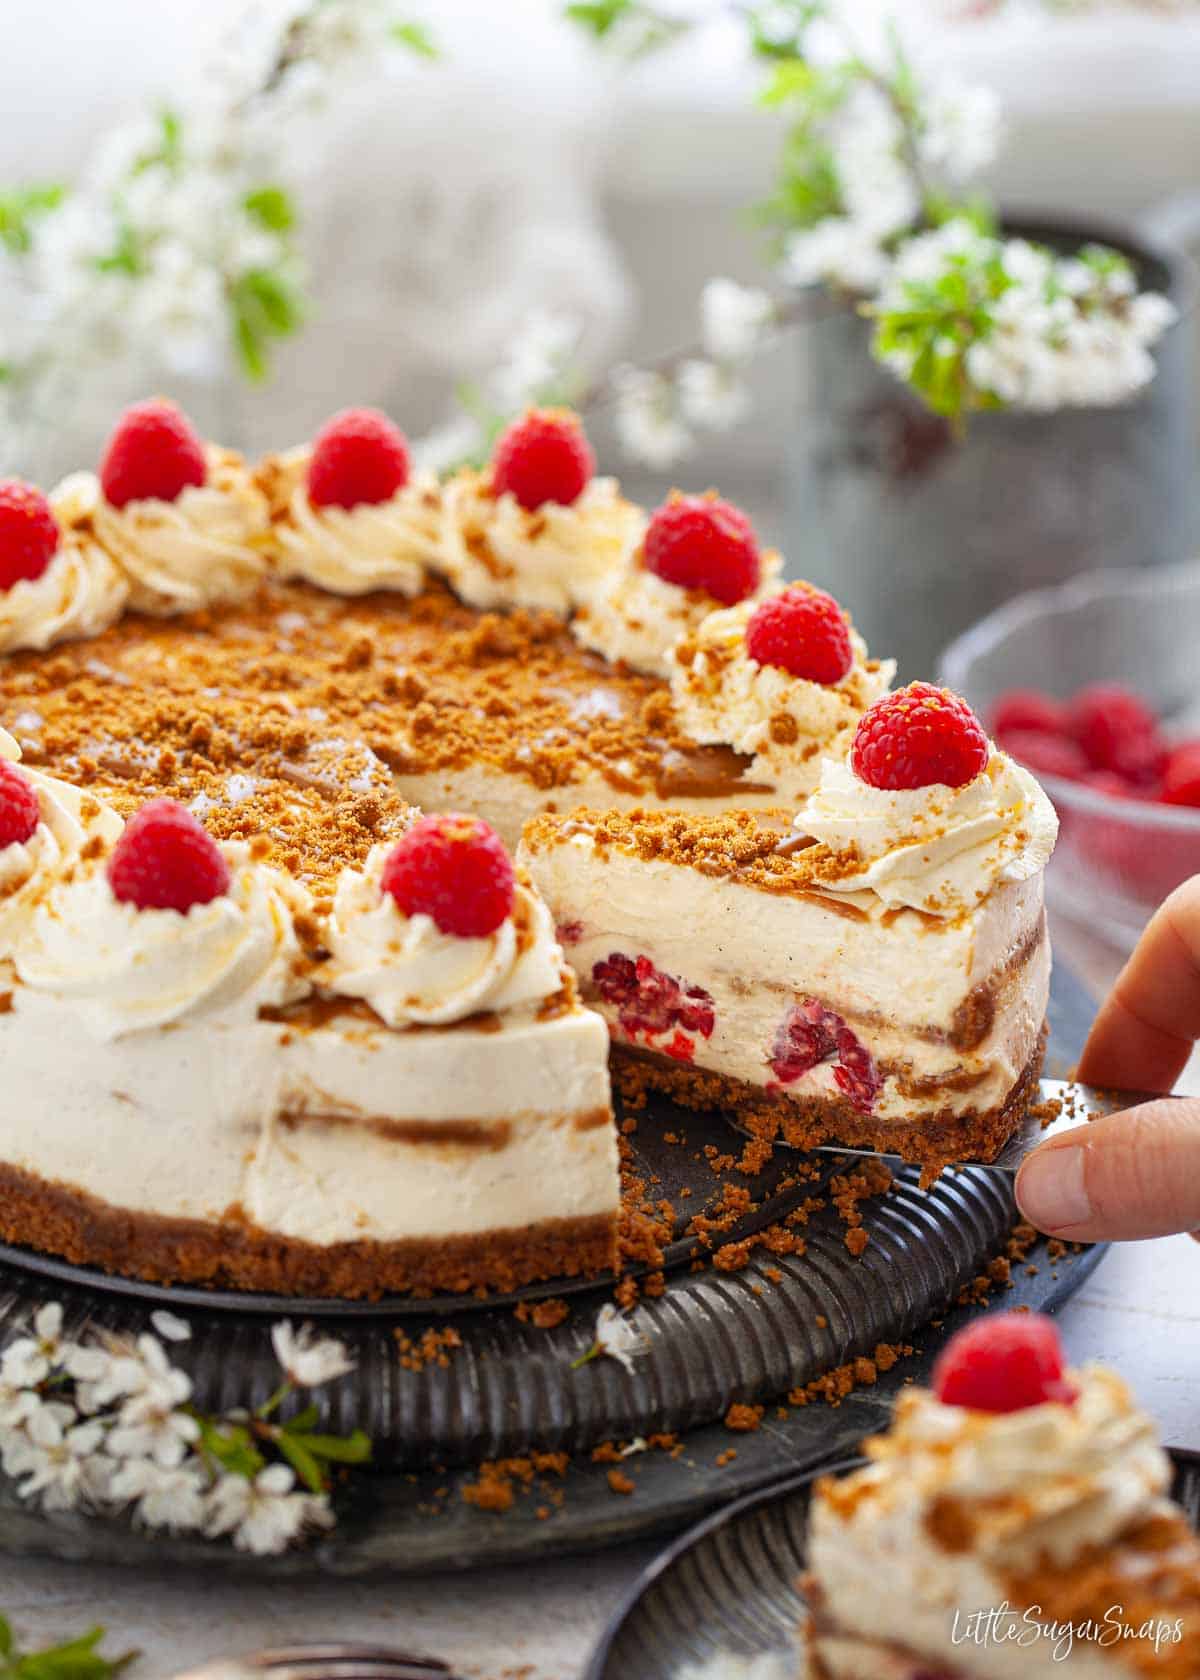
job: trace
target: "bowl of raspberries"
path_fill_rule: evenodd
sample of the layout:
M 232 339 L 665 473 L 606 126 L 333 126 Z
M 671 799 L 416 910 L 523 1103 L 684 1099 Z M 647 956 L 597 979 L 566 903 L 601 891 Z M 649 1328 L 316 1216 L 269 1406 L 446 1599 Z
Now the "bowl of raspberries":
M 1037 774 L 1056 804 L 1061 824 L 1060 841 L 1047 879 L 1051 902 L 1123 945 L 1132 945 L 1149 916 L 1175 887 L 1200 870 L 1200 563 L 1181 567 L 1090 573 L 1061 586 L 1020 595 L 959 638 L 945 653 L 940 672 L 947 685 L 963 693 L 986 722 L 997 745 Z

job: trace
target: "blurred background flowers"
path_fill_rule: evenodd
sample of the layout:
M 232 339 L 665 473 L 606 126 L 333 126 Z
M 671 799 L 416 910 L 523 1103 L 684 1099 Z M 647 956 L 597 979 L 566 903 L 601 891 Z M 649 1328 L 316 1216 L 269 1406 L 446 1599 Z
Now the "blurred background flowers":
M 1187 0 L 1102 5 L 1069 0 L 506 0 L 216 0 L 204 7 L 62 0 L 51 37 L 33 0 L 11 0 L 10 51 L 0 75 L 0 465 L 47 479 L 93 458 L 115 408 L 151 389 L 176 395 L 209 433 L 254 452 L 305 437 L 339 403 L 372 402 L 393 412 L 435 467 L 485 452 L 501 420 L 531 398 L 582 404 L 603 459 L 649 501 L 673 482 L 722 484 L 784 549 L 791 569 L 835 588 L 871 636 L 885 633 L 911 675 L 979 613 L 1020 589 L 1092 567 L 1179 560 L 1195 541 L 1189 272 L 1174 248 L 1191 235 L 1190 160 L 1200 153 L 1200 8 Z

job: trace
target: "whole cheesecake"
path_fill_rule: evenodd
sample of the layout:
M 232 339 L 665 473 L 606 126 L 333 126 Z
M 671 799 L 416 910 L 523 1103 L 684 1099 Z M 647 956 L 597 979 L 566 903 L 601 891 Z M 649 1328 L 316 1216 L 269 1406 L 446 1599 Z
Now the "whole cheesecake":
M 662 1061 L 660 1036 L 630 1034 L 595 971 L 608 958 L 646 959 L 720 999 L 719 1032 L 682 1031 L 699 1084 L 671 1091 L 752 1115 L 813 1116 L 816 1090 L 838 1090 L 847 1059 L 832 1039 L 781 1103 L 761 1019 L 732 1002 L 740 985 L 794 1006 L 887 1011 L 891 994 L 862 991 L 864 972 L 922 962 L 930 1007 L 881 1027 L 872 1052 L 888 1086 L 879 1111 L 917 1159 L 985 1148 L 1016 1119 L 1044 1010 L 1047 966 L 1039 898 L 1048 829 L 1010 846 L 973 906 L 890 915 L 878 857 L 871 880 L 855 884 L 839 844 L 796 852 L 779 843 L 795 809 L 814 810 L 891 681 L 831 598 L 805 584 L 783 585 L 745 517 L 715 496 L 674 496 L 649 516 L 598 477 L 578 420 L 560 412 L 526 415 L 500 442 L 491 466 L 438 480 L 411 471 L 402 434 L 371 410 L 338 415 L 312 444 L 251 467 L 198 439 L 179 411 L 158 402 L 123 417 L 98 474 L 77 474 L 46 499 L 26 485 L 0 485 L 0 752 L 15 817 L 0 819 L 0 1038 L 11 1098 L 0 1121 L 0 1235 L 141 1278 L 340 1296 L 501 1288 L 614 1268 L 619 1188 L 607 1069 L 608 1039 Z M 766 949 L 749 914 L 737 937 L 683 958 L 678 914 L 705 939 L 715 902 L 730 929 L 765 890 L 776 945 Z M 995 833 L 1010 833 L 1012 767 L 997 757 L 984 799 Z M 593 811 L 587 878 L 559 879 L 557 856 L 581 861 L 579 805 Z M 857 1104 L 823 1109 L 825 1133 L 861 1139 Z M 649 849 L 709 862 L 660 875 L 633 867 Z M 805 887 L 790 896 L 747 866 L 747 847 Z M 955 832 L 978 834 L 971 787 L 953 790 Z M 811 943 L 813 962 L 801 973 L 773 954 L 794 939 Z M 601 930 L 575 914 L 577 897 L 604 900 Z M 902 1071 L 894 1039 L 935 1047 Z M 413 898 L 396 886 L 411 866 L 424 885 Z M 528 849 L 516 870 L 507 856 L 528 826 Z

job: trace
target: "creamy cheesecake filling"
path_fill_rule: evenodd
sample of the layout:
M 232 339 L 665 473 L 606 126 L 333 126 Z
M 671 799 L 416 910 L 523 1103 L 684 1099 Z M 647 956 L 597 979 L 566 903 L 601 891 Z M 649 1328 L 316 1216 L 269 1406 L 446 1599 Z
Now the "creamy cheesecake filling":
M 558 924 L 566 955 L 580 977 L 586 999 L 604 1014 L 615 1040 L 803 1102 L 814 1097 L 850 1101 L 882 1126 L 924 1114 L 973 1113 L 1002 1105 L 1036 1054 L 1048 997 L 1050 958 L 1037 879 L 998 887 L 973 914 L 948 924 L 910 911 L 891 913 L 877 900 L 871 912 L 816 895 L 792 897 L 714 878 L 673 862 L 637 857 L 615 847 L 599 850 L 582 814 L 577 832 L 569 821 L 561 843 L 544 846 L 536 835 L 523 857 Z M 823 1052 L 804 1070 L 805 1052 Z M 839 1026 L 852 1036 L 838 1045 Z
M 219 1222 L 244 1217 L 265 1230 L 313 1244 L 410 1239 L 432 1241 L 517 1228 L 541 1220 L 614 1216 L 618 1203 L 616 1138 L 611 1126 L 604 1027 L 595 1014 L 576 1008 L 544 1021 L 532 1008 L 504 1021 L 467 1022 L 447 1031 L 398 1033 L 358 1018 L 314 1028 L 285 1021 L 182 1027 L 103 1042 L 81 1036 L 73 1010 L 19 987 L 0 1023 L 0 1050 L 5 1066 L 5 1162 L 54 1184 L 73 1186 L 116 1208 L 163 1218 Z

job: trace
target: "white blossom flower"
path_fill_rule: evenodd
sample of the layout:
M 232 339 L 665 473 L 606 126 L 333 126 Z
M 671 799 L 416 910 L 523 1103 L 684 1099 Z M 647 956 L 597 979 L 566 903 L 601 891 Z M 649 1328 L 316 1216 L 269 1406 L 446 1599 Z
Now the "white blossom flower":
M 826 283 L 864 294 L 874 291 L 889 272 L 889 259 L 876 231 L 864 224 L 844 216 L 831 216 L 822 219 L 809 229 L 791 235 L 786 244 L 780 271 L 787 280 L 796 285 Z
M 749 358 L 760 348 L 764 337 L 774 318 L 774 304 L 769 294 L 758 288 L 744 286 L 729 278 L 715 276 L 706 283 L 701 293 L 700 306 L 702 343 L 708 355 L 719 361 L 737 361 Z
M 317 1338 L 312 1326 L 307 1324 L 297 1332 L 288 1320 L 273 1326 L 271 1337 L 277 1359 L 291 1382 L 302 1389 L 319 1387 L 351 1372 L 355 1362 L 350 1358 L 344 1345 L 338 1340 Z
M 333 1526 L 333 1518 L 326 1497 L 295 1492 L 295 1476 L 289 1467 L 277 1463 L 259 1472 L 253 1480 L 233 1474 L 223 1475 L 209 1497 L 205 1532 L 210 1538 L 232 1533 L 235 1548 L 260 1555 L 281 1552 L 308 1528 Z
M 681 412 L 694 426 L 720 431 L 730 429 L 746 416 L 750 407 L 750 395 L 745 383 L 733 369 L 706 360 L 688 359 L 679 367 L 677 378 Z
M 922 125 L 918 143 L 923 162 L 932 169 L 942 172 L 956 182 L 965 182 L 991 165 L 999 152 L 1003 133 L 1001 102 L 992 88 L 976 84 L 966 84 L 949 74 L 925 84 L 921 96 Z
M 7 1348 L 0 1363 L 0 1380 L 9 1385 L 24 1388 L 32 1388 L 46 1380 L 53 1370 L 62 1364 L 68 1344 L 61 1339 L 63 1312 L 60 1303 L 50 1302 L 42 1306 L 36 1314 L 33 1326 L 34 1336 L 18 1339 Z
M 582 335 L 582 323 L 578 318 L 561 312 L 538 310 L 526 317 L 510 340 L 504 361 L 488 380 L 487 395 L 500 414 L 514 414 L 549 393 L 570 377 Z
M 39 1498 L 45 1510 L 66 1510 L 92 1497 L 101 1489 L 93 1473 L 104 1439 L 103 1427 L 97 1422 L 78 1423 L 75 1408 L 60 1402 L 44 1403 L 27 1420 L 20 1435 L 5 1445 L 4 1470 L 17 1481 L 20 1497 L 28 1499 Z
M 192 1335 L 191 1327 L 187 1321 L 163 1308 L 151 1313 L 151 1323 L 155 1331 L 163 1340 L 178 1343 L 189 1341 Z
M 129 1458 L 115 1468 L 109 1486 L 109 1498 L 120 1505 L 132 1504 L 135 1519 L 148 1528 L 179 1532 L 203 1529 L 209 1518 L 208 1484 L 205 1474 L 192 1462 L 169 1469 L 147 1458 Z
M 649 1345 L 646 1339 L 637 1329 L 631 1319 L 620 1312 L 613 1302 L 606 1302 L 601 1308 L 596 1322 L 595 1343 L 600 1354 L 615 1360 L 627 1370 L 632 1370 L 634 1360 L 648 1351 Z
M 654 371 L 622 366 L 614 371 L 611 381 L 615 401 L 614 418 L 619 440 L 626 454 L 652 468 L 661 469 L 671 465 L 689 452 L 693 443 L 692 434 L 679 417 L 674 386 L 670 380 Z
M 118 1419 L 107 1439 L 108 1453 L 117 1458 L 149 1458 L 164 1468 L 177 1468 L 200 1433 L 196 1419 L 181 1409 L 192 1396 L 191 1378 L 171 1365 L 161 1344 L 154 1336 L 139 1336 L 136 1346 L 138 1373 L 121 1404 Z

